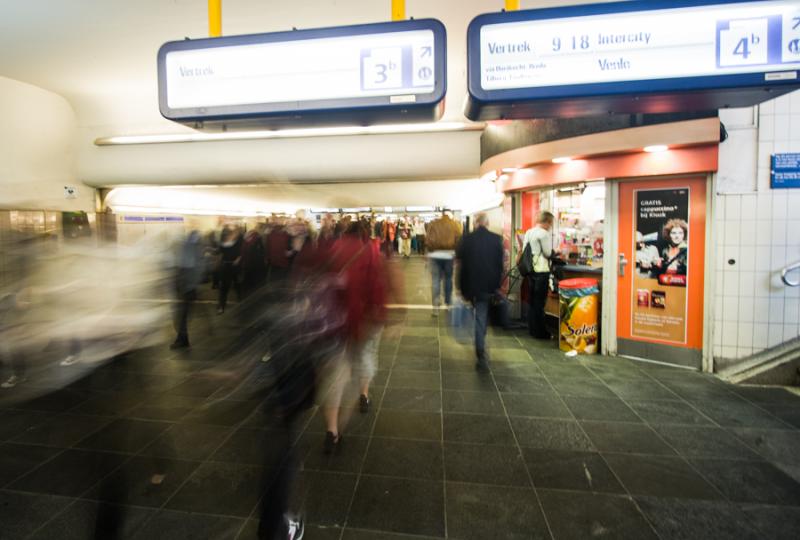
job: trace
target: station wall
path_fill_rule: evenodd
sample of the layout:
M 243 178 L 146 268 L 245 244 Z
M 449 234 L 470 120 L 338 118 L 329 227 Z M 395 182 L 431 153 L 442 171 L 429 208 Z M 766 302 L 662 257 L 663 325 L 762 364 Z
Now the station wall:
M 742 111 L 721 112 L 720 118 L 729 128 L 731 138 L 720 146 L 720 169 L 717 180 L 714 207 L 714 242 L 715 246 L 713 350 L 717 369 L 721 369 L 742 359 L 800 336 L 800 287 L 787 287 L 781 281 L 780 272 L 788 264 L 800 261 L 800 189 L 770 189 L 770 156 L 774 153 L 800 153 L 800 92 L 794 92 L 762 104 L 752 110 L 752 124 L 742 120 Z
M 0 206 L 5 209 L 34 210 L 94 211 L 94 190 L 79 183 L 75 173 L 73 146 L 76 132 L 76 119 L 72 108 L 64 98 L 43 89 L 11 79 L 0 77 L 0 118 L 4 119 L 0 125 Z M 77 187 L 77 195 L 74 199 L 65 197 L 65 186 Z

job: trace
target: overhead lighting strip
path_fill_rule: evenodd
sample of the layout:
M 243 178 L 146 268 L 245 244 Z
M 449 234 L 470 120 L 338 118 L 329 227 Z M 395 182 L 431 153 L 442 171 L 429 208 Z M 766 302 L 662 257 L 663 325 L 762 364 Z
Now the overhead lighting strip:
M 97 138 L 93 143 L 98 146 L 135 145 L 225 141 L 283 139 L 347 136 L 455 132 L 482 131 L 487 124 L 480 122 L 473 123 L 459 122 L 437 122 L 422 124 L 409 124 L 374 126 L 351 126 L 319 128 L 274 130 L 239 131 L 212 133 L 199 132 L 189 133 L 133 135 L 114 136 Z

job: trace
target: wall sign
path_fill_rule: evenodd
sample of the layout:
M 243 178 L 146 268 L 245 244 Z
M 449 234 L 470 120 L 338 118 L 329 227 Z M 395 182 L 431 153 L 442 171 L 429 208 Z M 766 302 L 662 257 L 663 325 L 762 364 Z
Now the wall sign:
M 635 227 L 634 234 L 635 270 L 633 275 L 631 333 L 633 337 L 654 339 L 679 344 L 686 344 L 686 332 L 688 281 L 689 206 L 690 194 L 689 187 L 680 189 L 634 190 Z
M 771 156 L 771 188 L 775 189 L 788 188 L 800 188 L 800 153 L 787 153 L 783 154 L 775 154 Z
M 342 27 L 170 42 L 163 45 L 158 52 L 159 102 L 162 115 L 169 119 L 182 122 L 225 122 L 229 124 L 259 118 L 263 124 L 274 125 L 321 124 L 330 119 L 331 113 L 345 109 L 354 124 L 408 120 L 434 120 L 445 91 L 445 28 L 439 21 L 427 19 Z M 341 117 L 334 115 L 333 122 L 341 124 Z
M 734 1 L 725 2 L 702 0 L 646 1 L 642 0 L 482 15 L 473 20 L 468 29 L 468 79 L 469 100 L 465 112 L 470 119 L 555 115 L 575 116 L 601 112 L 667 112 L 690 108 L 714 109 L 724 105 L 755 104 L 800 86 L 800 0 Z

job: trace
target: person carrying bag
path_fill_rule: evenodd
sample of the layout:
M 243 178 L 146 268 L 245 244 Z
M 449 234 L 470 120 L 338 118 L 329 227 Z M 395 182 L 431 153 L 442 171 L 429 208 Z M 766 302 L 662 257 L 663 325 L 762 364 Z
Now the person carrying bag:
M 544 308 L 549 287 L 551 264 L 550 260 L 553 255 L 551 232 L 554 220 L 553 214 L 544 210 L 539 214 L 536 225 L 526 232 L 523 244 L 523 251 L 517 266 L 521 274 L 527 277 L 529 284 L 529 304 L 528 327 L 530 336 L 539 339 L 550 339 L 550 334 L 546 327 Z

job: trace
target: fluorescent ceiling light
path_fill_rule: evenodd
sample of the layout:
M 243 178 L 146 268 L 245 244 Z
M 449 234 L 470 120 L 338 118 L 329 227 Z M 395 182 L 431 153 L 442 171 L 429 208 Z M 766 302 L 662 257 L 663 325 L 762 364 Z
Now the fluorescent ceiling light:
M 389 125 L 377 126 L 352 126 L 298 129 L 219 132 L 212 133 L 198 132 L 167 134 L 133 135 L 102 137 L 95 139 L 94 144 L 99 146 L 204 142 L 242 140 L 285 139 L 339 136 L 372 135 L 380 135 L 469 131 L 482 131 L 486 123 L 448 122 L 436 122 L 434 123 Z
M 670 148 L 666 145 L 650 145 L 652 146 L 647 146 L 643 149 L 644 151 L 649 153 L 662 152 L 667 150 Z
M 573 158 L 569 157 L 558 157 L 552 159 L 552 163 L 559 164 L 571 162 Z

